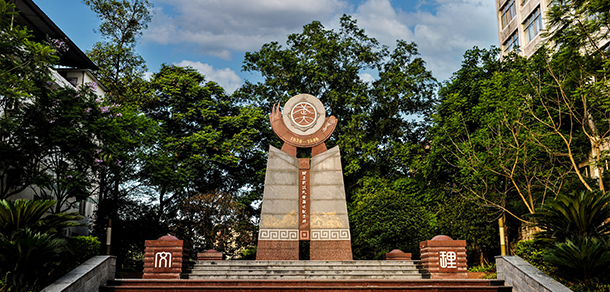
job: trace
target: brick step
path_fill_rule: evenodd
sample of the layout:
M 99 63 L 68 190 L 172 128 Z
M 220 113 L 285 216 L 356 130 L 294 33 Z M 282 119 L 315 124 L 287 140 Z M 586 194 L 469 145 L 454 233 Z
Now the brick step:
M 284 275 L 288 276 L 289 275 L 306 276 L 327 275 L 331 276 L 336 275 L 394 275 L 417 276 L 421 279 L 421 275 L 419 271 L 403 271 L 390 273 L 382 271 L 234 271 L 230 272 L 218 271 L 193 271 L 188 275 L 206 275 L 215 276 L 230 275 L 237 276 L 260 275 L 277 275 L 279 276 Z
M 277 266 L 352 266 L 356 265 L 361 266 L 399 266 L 412 264 L 417 265 L 422 263 L 418 260 L 394 260 L 390 261 L 382 260 L 372 260 L 334 261 L 282 261 L 238 260 L 231 260 L 227 261 L 197 261 L 197 265 L 228 266 L 238 265 L 259 266 L 266 266 L 270 265 Z
M 218 267 L 210 266 L 199 266 L 195 265 L 193 269 L 204 270 L 229 271 L 235 270 L 254 271 L 284 271 L 282 270 L 291 271 L 356 271 L 367 270 L 386 271 L 390 272 L 395 271 L 418 271 L 420 267 L 414 266 L 403 266 L 381 267 L 371 267 L 355 266 L 351 267 L 331 266 L 308 266 L 304 267 L 284 266 L 216 266 Z
M 244 275 L 357 275 L 361 274 L 382 275 L 411 275 L 422 276 L 418 270 L 394 271 L 389 272 L 387 271 L 378 271 L 356 270 L 291 270 L 262 270 L 264 271 L 256 270 L 235 270 L 229 271 L 195 270 L 188 274 L 191 275 L 237 275 L 235 276 Z
M 406 275 L 374 275 L 366 274 L 344 275 L 273 275 L 263 274 L 261 275 L 190 275 L 188 279 L 250 279 L 254 280 L 261 279 L 422 279 L 421 275 L 414 275 L 410 276 Z
M 101 292 L 111 292 L 115 291 L 128 292 L 153 291 L 163 292 L 198 291 L 249 291 L 253 292 L 264 291 L 341 291 L 413 291 L 432 292 L 453 291 L 470 292 L 510 292 L 513 288 L 503 286 L 503 281 L 499 280 L 421 280 L 299 280 L 195 280 L 127 279 L 120 279 L 111 281 L 100 289 Z

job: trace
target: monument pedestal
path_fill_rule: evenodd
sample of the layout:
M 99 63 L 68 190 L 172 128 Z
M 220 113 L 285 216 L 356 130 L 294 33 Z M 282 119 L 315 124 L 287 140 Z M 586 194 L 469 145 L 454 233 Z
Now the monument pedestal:
M 160 237 L 158 240 L 145 240 L 145 255 L 144 262 L 143 279 L 180 279 L 180 275 L 185 272 L 187 272 L 188 255 L 189 249 L 185 242 L 173 236 L 168 235 Z
M 310 242 L 310 260 L 319 260 L 342 261 L 353 260 L 352 253 L 351 244 L 351 240 L 340 240 L 336 241 L 326 240 L 314 240 Z
M 299 241 L 287 241 L 259 240 L 257 247 L 257 251 L 256 260 L 299 260 Z
M 467 269 L 466 246 L 466 240 L 454 240 L 447 236 L 443 235 L 438 235 L 430 240 L 420 242 L 421 260 L 423 268 L 429 272 L 431 279 L 468 279 Z

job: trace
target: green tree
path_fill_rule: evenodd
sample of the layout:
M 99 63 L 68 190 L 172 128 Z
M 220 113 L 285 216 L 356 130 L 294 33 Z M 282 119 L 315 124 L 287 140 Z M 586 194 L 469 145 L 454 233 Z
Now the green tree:
M 512 54 L 498 61 L 498 49 L 484 50 L 475 48 L 466 52 L 462 67 L 442 88 L 439 93 L 441 100 L 433 117 L 434 123 L 430 137 L 433 146 L 428 176 L 433 177 L 443 173 L 451 183 L 451 191 L 469 197 L 475 197 L 480 205 L 498 209 L 523 222 L 529 222 L 523 214 L 534 214 L 539 205 L 543 205 L 547 198 L 556 196 L 574 178 L 571 159 L 557 154 L 566 151 L 559 138 L 548 131 L 547 127 L 538 120 L 537 115 L 544 114 L 544 107 L 532 107 L 540 104 L 540 100 L 531 100 L 536 95 L 529 78 L 536 72 L 536 63 Z
M 40 174 L 33 183 L 38 187 L 33 189 L 37 197 L 57 201 L 52 211 L 58 214 L 69 210 L 77 203 L 87 198 L 94 191 L 92 174 L 95 162 L 95 151 L 98 147 L 97 124 L 104 114 L 100 110 L 96 101 L 97 97 L 89 84 L 76 89 L 70 88 L 58 88 L 49 90 L 37 97 L 32 107 L 29 108 L 29 116 L 26 120 L 32 131 L 26 133 L 38 142 L 43 151 L 36 167 Z
M 243 67 L 245 71 L 260 73 L 265 80 L 256 84 L 247 82 L 235 95 L 269 113 L 273 104 L 284 103 L 292 96 L 301 93 L 309 93 L 319 98 L 326 107 L 326 113 L 339 118 L 335 132 L 327 144 L 331 146 L 337 145 L 341 147 L 346 189 L 349 197 L 362 178 L 382 174 L 390 178 L 401 177 L 412 172 L 410 164 L 420 149 L 419 143 L 423 140 L 427 124 L 426 117 L 431 110 L 436 82 L 420 57 L 415 44 L 397 40 L 395 49 L 391 52 L 388 47 L 380 45 L 376 39 L 368 37 L 349 15 L 341 18 L 339 31 L 325 29 L 320 22 L 315 21 L 304 26 L 303 32 L 289 35 L 286 48 L 275 42 L 266 44 L 257 52 L 246 53 Z M 378 75 L 372 82 L 363 81 L 362 74 Z
M 0 64 L 0 199 L 7 198 L 24 190 L 30 186 L 39 174 L 35 167 L 41 158 L 43 149 L 37 145 L 35 137 L 29 135 L 31 130 L 26 118 L 33 98 L 46 88 L 51 80 L 47 65 L 58 60 L 57 52 L 50 46 L 34 41 L 26 29 L 14 23 L 14 17 L 18 14 L 13 3 L 0 0 Z
M 136 41 L 151 20 L 150 11 L 153 5 L 147 0 L 82 0 L 99 16 L 101 23 L 98 31 L 106 41 L 96 43 L 88 55 L 100 68 L 97 74 L 98 78 L 109 90 L 108 98 L 112 101 L 122 104 L 128 102 L 141 100 L 141 90 L 144 82 L 142 78 L 146 70 L 145 61 L 135 50 Z
M 90 84 L 77 88 L 67 87 L 63 88 L 54 83 L 50 75 L 50 68 L 67 49 L 61 41 L 51 41 L 47 43 L 34 42 L 25 28 L 14 25 L 12 18 L 15 14 L 11 10 L 15 7 L 2 1 L 0 5 L 2 17 L 1 21 L 3 38 L 2 50 L 2 67 L 0 72 L 2 84 L 0 96 L 2 107 L 0 111 L 1 119 L 2 138 L 0 142 L 0 172 L 1 198 L 7 198 L 28 188 L 32 189 L 38 197 L 57 200 L 52 212 L 59 213 L 68 210 L 71 206 L 89 195 L 92 191 L 90 174 L 93 166 L 96 135 L 95 124 L 100 117 L 101 112 L 94 106 L 96 97 Z
M 604 60 L 608 60 L 608 54 L 604 50 L 604 46 L 610 38 L 610 31 L 608 30 L 610 21 L 610 3 L 602 0 L 585 1 L 571 0 L 552 0 L 549 6 L 548 19 L 549 27 L 546 32 L 546 36 L 550 37 L 553 46 L 558 48 L 565 53 L 576 53 L 590 56 L 597 55 Z
M 138 106 L 131 104 L 122 105 L 99 100 L 94 109 L 101 113 L 95 122 L 93 130 L 96 134 L 96 147 L 93 152 L 94 156 L 93 165 L 93 182 L 97 206 L 95 229 L 94 233 L 101 238 L 105 234 L 103 229 L 110 219 L 116 224 L 124 215 L 133 218 L 128 214 L 120 214 L 122 204 L 127 204 L 126 200 L 142 201 L 148 191 L 140 176 L 140 171 L 146 153 L 153 147 L 159 127 L 139 110 Z
M 419 253 L 419 242 L 431 239 L 434 235 L 437 227 L 435 214 L 430 212 L 410 193 L 399 192 L 393 182 L 385 178 L 371 177 L 364 180 L 364 184 L 353 197 L 353 201 L 350 205 L 349 212 L 350 224 L 352 232 L 352 245 L 355 259 L 380 259 L 384 254 L 396 249 L 412 253 L 417 257 Z M 411 184 L 418 184 L 412 180 Z M 417 192 L 417 186 L 413 189 Z
M 480 206 L 472 197 L 465 197 L 458 194 L 447 195 L 439 206 L 433 209 L 435 211 L 437 225 L 436 234 L 441 234 L 446 235 L 454 239 L 466 240 L 468 261 L 469 265 L 485 265 L 491 263 L 494 256 L 500 254 L 500 243 L 498 239 L 498 227 L 497 220 L 501 215 L 501 211 L 497 209 Z
M 590 191 L 598 189 L 605 193 L 606 186 L 604 182 L 605 162 L 608 157 L 609 126 L 607 122 L 610 102 L 608 76 L 610 64 L 606 47 L 610 38 L 608 27 L 609 13 L 607 1 L 591 1 L 557 0 L 551 2 L 548 17 L 549 26 L 546 33 L 550 41 L 533 60 L 539 70 L 531 75 L 529 79 L 535 91 L 535 98 L 528 103 L 532 115 L 554 135 L 561 141 L 564 150 L 557 154 L 570 157 L 574 173 L 577 175 L 583 187 Z M 587 176 L 597 179 L 597 187 L 587 180 Z M 545 112 L 533 113 L 540 106 L 544 107 Z M 543 147 L 549 146 L 543 143 Z
M 98 122 L 98 130 L 100 143 L 96 159 L 98 163 L 96 171 L 98 190 L 98 208 L 96 219 L 96 234 L 103 237 L 103 228 L 112 220 L 116 231 L 126 234 L 139 234 L 137 230 L 119 230 L 118 223 L 123 229 L 138 225 L 139 220 L 147 217 L 135 218 L 129 214 L 122 214 L 122 204 L 132 205 L 132 200 L 138 201 L 143 199 L 145 186 L 140 171 L 144 157 L 154 146 L 158 127 L 146 116 L 141 114 L 140 104 L 144 97 L 146 85 L 143 75 L 146 70 L 145 60 L 136 52 L 136 42 L 150 22 L 152 5 L 148 0 L 83 0 L 102 21 L 98 30 L 104 40 L 95 44 L 87 54 L 100 68 L 95 74 L 108 91 L 101 106 L 110 114 L 107 121 Z M 136 243 L 122 240 L 119 242 L 113 242 L 116 254 L 123 255 Z M 118 257 L 120 264 L 126 258 Z M 134 239 L 130 235 L 124 238 Z
M 172 228 L 177 236 L 191 241 L 191 253 L 202 252 L 208 249 L 212 249 L 222 251 L 226 255 L 232 257 L 239 255 L 244 248 L 252 245 L 255 237 L 256 229 L 248 213 L 233 194 L 210 193 L 208 194 L 200 194 L 194 195 L 180 202 L 179 212 L 181 217 Z
M 166 206 L 177 207 L 181 200 L 197 194 L 213 193 L 217 192 L 234 196 L 246 196 L 249 190 L 261 189 L 264 154 L 260 128 L 266 118 L 260 110 L 249 106 L 241 106 L 231 97 L 226 95 L 223 89 L 214 82 L 208 82 L 194 69 L 163 65 L 159 73 L 156 73 L 150 83 L 149 98 L 144 104 L 143 109 L 148 116 L 161 126 L 158 142 L 149 154 L 143 167 L 143 174 L 148 184 L 155 187 L 159 197 L 159 218 L 165 218 Z M 250 206 L 247 202 L 243 206 Z
M 546 48 L 541 48 L 536 55 L 531 58 L 532 68 L 527 77 L 533 91 L 530 99 L 523 99 L 529 113 L 539 126 L 538 136 L 543 135 L 551 136 L 552 139 L 537 141 L 540 148 L 553 149 L 553 154 L 557 157 L 563 157 L 569 164 L 570 172 L 577 177 L 582 187 L 590 191 L 597 189 L 604 191 L 605 185 L 603 180 L 608 146 L 608 132 L 607 117 L 608 107 L 607 82 L 603 81 L 607 75 L 609 66 L 601 64 L 598 57 L 585 55 L 575 52 L 558 51 L 554 53 Z M 590 178 L 597 180 L 597 186 L 591 182 Z

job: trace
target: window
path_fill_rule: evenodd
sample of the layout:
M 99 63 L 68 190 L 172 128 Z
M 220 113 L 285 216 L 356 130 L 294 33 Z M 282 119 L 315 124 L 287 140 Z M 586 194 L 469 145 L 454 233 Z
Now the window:
M 515 31 L 508 39 L 504 44 L 506 54 L 507 53 L 508 53 L 515 49 L 519 44 L 518 31 Z
M 542 29 L 542 21 L 540 13 L 540 7 L 537 7 L 528 17 L 525 22 L 525 30 L 529 43 L 536 35 L 540 34 L 539 33 Z
M 502 16 L 501 20 L 502 22 L 502 28 L 505 28 L 515 16 L 516 15 L 515 0 L 509 0 L 509 2 L 503 7 L 502 12 Z

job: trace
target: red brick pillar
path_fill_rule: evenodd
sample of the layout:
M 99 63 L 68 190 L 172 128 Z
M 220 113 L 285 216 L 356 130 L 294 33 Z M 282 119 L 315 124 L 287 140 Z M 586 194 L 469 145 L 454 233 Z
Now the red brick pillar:
M 211 250 L 208 250 L 203 253 L 197 253 L 197 260 L 200 261 L 222 261 L 223 259 L 223 253 L 219 252 L 215 250 L 209 249 Z
M 420 242 L 421 262 L 424 269 L 430 273 L 430 279 L 468 279 L 467 269 L 466 246 L 466 240 L 454 240 L 447 236 L 443 235 L 438 235 L 430 240 Z
M 180 279 L 180 274 L 186 272 L 187 266 L 189 249 L 184 242 L 173 236 L 167 235 L 155 240 L 145 240 L 145 248 L 144 269 L 142 278 L 147 279 Z
M 411 260 L 411 253 L 405 253 L 398 249 L 395 249 L 390 252 L 385 254 L 384 257 L 385 260 Z

